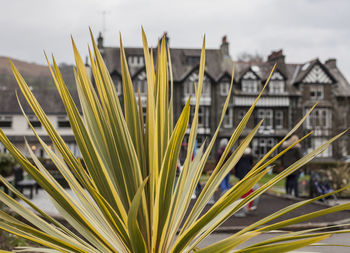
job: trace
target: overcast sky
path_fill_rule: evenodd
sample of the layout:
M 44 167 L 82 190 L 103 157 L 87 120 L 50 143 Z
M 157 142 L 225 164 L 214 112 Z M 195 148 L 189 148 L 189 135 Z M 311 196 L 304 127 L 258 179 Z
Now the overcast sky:
M 272 50 L 283 49 L 286 56 L 286 61 L 290 63 L 303 62 L 319 57 L 322 62 L 329 58 L 336 58 L 339 67 L 350 82 L 350 1 L 346 0 L 263 0 L 238 1 L 232 0 L 215 1 L 211 0 L 129 0 L 61 0 L 57 1 L 45 0 L 14 0 L 10 1 L 1 1 L 0 16 L 1 33 L 0 38 L 0 55 L 38 63 L 44 63 L 43 50 L 54 54 L 58 62 L 73 63 L 73 57 L 70 41 L 70 34 L 74 37 L 83 57 L 87 54 L 87 46 L 89 42 L 88 26 L 92 27 L 95 37 L 102 29 L 105 22 L 105 46 L 119 46 L 119 32 L 122 33 L 125 46 L 141 46 L 140 26 L 144 25 L 149 41 L 153 47 L 164 31 L 168 32 L 171 47 L 200 47 L 203 35 L 207 36 L 207 48 L 218 48 L 221 42 L 221 37 L 226 34 L 230 45 L 230 55 L 234 58 L 241 52 L 260 53 L 266 57 Z

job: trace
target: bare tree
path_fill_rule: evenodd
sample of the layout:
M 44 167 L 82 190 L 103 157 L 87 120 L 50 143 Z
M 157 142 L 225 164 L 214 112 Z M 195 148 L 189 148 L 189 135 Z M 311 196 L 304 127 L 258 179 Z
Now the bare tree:
M 237 55 L 237 59 L 238 61 L 247 62 L 263 62 L 264 58 L 261 54 L 257 53 L 257 52 L 253 54 L 251 53 L 246 52 L 242 52 Z

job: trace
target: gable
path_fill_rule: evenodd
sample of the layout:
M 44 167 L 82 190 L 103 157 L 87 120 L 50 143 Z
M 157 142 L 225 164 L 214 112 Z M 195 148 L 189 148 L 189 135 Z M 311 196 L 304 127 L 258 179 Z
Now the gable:
M 141 80 L 146 80 L 147 79 L 147 75 L 145 71 L 146 70 L 143 70 L 139 72 L 134 78 L 134 79 Z
M 333 82 L 331 78 L 319 65 L 315 65 L 304 78 L 302 81 L 304 83 L 315 83 L 328 84 L 332 84 Z
M 273 73 L 271 77 L 271 80 L 284 80 L 284 78 L 281 74 L 281 73 L 276 71 L 276 72 Z
M 257 76 L 254 72 L 250 71 L 246 72 L 242 77 L 242 79 L 251 79 L 256 80 L 258 79 Z
M 194 68 L 194 70 L 187 75 L 183 80 L 183 82 L 193 82 L 197 83 L 199 79 L 199 71 L 197 69 L 199 68 Z M 211 83 L 213 80 L 211 76 L 205 71 L 204 73 L 203 80 L 204 83 Z

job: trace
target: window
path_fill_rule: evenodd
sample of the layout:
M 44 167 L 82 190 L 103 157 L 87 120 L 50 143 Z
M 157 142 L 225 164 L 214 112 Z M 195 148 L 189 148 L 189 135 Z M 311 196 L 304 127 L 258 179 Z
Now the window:
M 327 138 L 323 137 L 312 137 L 310 140 L 308 149 L 308 153 L 317 148 L 323 144 L 327 141 Z M 320 154 L 319 153 L 318 157 L 331 157 L 332 155 L 332 145 L 328 145 L 330 146 L 324 151 Z
M 220 85 L 220 95 L 227 97 L 225 96 L 227 96 L 229 92 L 230 84 L 228 81 L 224 81 L 226 82 L 222 82 Z
M 37 117 L 33 115 L 28 117 L 31 125 L 35 128 L 41 128 L 41 123 L 37 118 Z M 29 125 L 28 126 L 29 128 Z
M 238 116 L 238 121 L 240 122 L 244 117 L 247 111 L 245 110 L 239 110 L 237 114 Z
M 276 129 L 282 129 L 283 127 L 283 111 L 279 110 L 278 109 L 275 113 L 275 125 Z
M 134 90 L 137 97 L 138 95 L 138 90 L 140 90 L 140 95 L 142 96 L 146 96 L 147 94 L 147 82 L 146 73 L 143 71 L 138 75 L 134 81 Z
M 310 86 L 310 99 L 315 100 L 323 99 L 324 97 L 324 91 L 323 86 Z
M 2 115 L 2 117 L 0 114 L 0 128 L 11 128 L 12 126 L 12 116 L 6 116 Z
M 140 90 L 140 95 L 145 95 L 143 96 L 147 95 L 147 81 L 145 80 L 137 80 L 135 83 L 135 93 L 138 94 L 138 90 Z
M 228 108 L 226 111 L 226 112 L 223 122 L 223 127 L 226 128 L 231 128 L 233 125 L 233 110 L 232 108 Z
M 273 127 L 273 113 L 272 109 L 259 109 L 257 112 L 257 118 L 258 122 L 263 119 L 265 119 L 264 120 L 260 128 L 261 129 L 263 130 L 268 129 L 272 129 Z
M 128 65 L 131 67 L 142 67 L 144 64 L 144 60 L 143 56 L 129 56 L 128 59 Z
M 192 73 L 185 82 L 184 85 L 184 95 L 186 96 L 190 96 L 194 97 L 195 95 L 195 89 L 194 85 L 196 85 L 197 88 L 198 86 L 198 73 Z M 211 84 L 209 78 L 206 76 L 204 76 L 203 80 L 202 93 L 202 97 L 210 97 L 211 93 Z
M 70 123 L 68 117 L 69 116 L 58 116 L 57 120 L 58 126 L 58 128 L 70 128 Z
M 200 106 L 198 110 L 198 127 L 207 128 L 209 128 L 209 107 L 204 106 Z M 193 120 L 194 116 L 195 106 L 191 107 L 190 116 L 190 124 L 187 126 L 189 127 Z
M 111 76 L 116 90 L 118 95 L 122 95 L 122 85 L 120 76 L 116 74 L 114 74 Z
M 116 90 L 118 95 L 122 95 L 122 86 L 121 81 L 122 80 L 118 79 L 116 81 L 115 79 L 115 84 Z
M 67 143 L 68 146 L 70 150 L 73 154 L 75 157 L 79 157 L 81 158 L 82 156 L 79 148 L 77 144 L 75 143 Z
M 258 81 L 256 80 L 242 80 L 242 92 L 249 93 L 256 93 L 258 89 Z
M 253 149 L 254 155 L 255 155 L 260 158 L 261 157 L 267 153 L 273 146 L 274 148 L 275 143 L 276 143 L 274 139 L 272 138 L 260 138 L 258 139 L 254 139 L 253 142 Z
M 187 96 L 195 96 L 195 92 L 194 83 L 190 82 L 185 82 L 184 87 L 184 95 Z
M 284 93 L 284 81 L 282 80 L 271 80 L 269 84 L 269 92 L 273 94 L 280 94 Z
M 317 108 L 313 110 L 310 115 L 306 120 L 306 125 L 308 129 L 318 128 L 319 129 L 324 129 L 331 128 L 331 119 L 332 117 L 331 112 L 329 109 L 325 108 Z

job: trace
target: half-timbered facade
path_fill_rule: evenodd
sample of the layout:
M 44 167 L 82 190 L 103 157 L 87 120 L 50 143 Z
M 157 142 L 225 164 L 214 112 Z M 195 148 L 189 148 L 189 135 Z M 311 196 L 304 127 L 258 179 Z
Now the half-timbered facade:
M 198 138 L 199 146 L 206 139 L 210 138 L 218 124 L 225 99 L 229 92 L 232 66 L 235 66 L 234 86 L 231 99 L 219 133 L 219 138 L 228 138 L 253 103 L 269 76 L 275 62 L 276 68 L 270 79 L 269 84 L 257 105 L 252 118 L 249 121 L 242 135 L 246 135 L 260 120 L 264 120 L 256 136 L 252 142 L 253 151 L 256 156 L 260 156 L 264 154 L 287 134 L 290 129 L 301 119 L 305 112 L 318 102 L 317 107 L 303 125 L 298 133 L 301 135 L 313 130 L 314 134 L 304 144 L 304 152 L 310 151 L 349 125 L 345 116 L 349 112 L 350 86 L 337 67 L 334 58 L 323 63 L 316 59 L 305 63 L 291 64 L 285 62 L 285 57 L 282 51 L 272 52 L 265 62 L 236 62 L 229 55 L 228 43 L 225 36 L 219 49 L 209 49 L 205 51 L 207 56 L 202 96 L 199 109 Z M 174 77 L 174 113 L 175 119 L 179 117 L 181 110 L 189 97 L 191 97 L 191 105 L 195 104 L 195 95 L 194 84 L 198 82 L 198 73 L 200 57 L 200 49 L 189 49 L 171 48 L 170 52 Z M 147 83 L 145 79 L 143 52 L 141 48 L 125 48 L 131 74 L 134 82 L 136 92 L 140 88 L 141 98 L 145 95 Z M 119 47 L 103 47 L 103 40 L 99 39 L 99 45 L 110 72 L 120 79 Z M 320 157 L 330 159 L 348 155 L 349 145 L 346 136 L 340 141 L 330 147 Z M 185 150 L 188 136 L 186 136 L 184 142 Z M 190 121 L 194 115 L 191 111 Z
M 303 151 L 308 152 L 321 144 L 331 137 L 350 126 L 349 118 L 350 108 L 350 85 L 338 68 L 335 59 L 330 59 L 325 62 L 316 59 L 303 63 L 292 64 L 286 62 L 282 50 L 271 53 L 265 62 L 236 62 L 229 55 L 229 44 L 224 36 L 219 49 L 206 49 L 206 62 L 202 95 L 200 102 L 198 116 L 198 145 L 204 143 L 206 139 L 210 139 L 219 122 L 223 106 L 226 98 L 229 94 L 232 69 L 235 65 L 234 83 L 229 105 L 220 129 L 218 139 L 229 138 L 254 101 L 269 77 L 272 67 L 276 64 L 275 72 L 271 75 L 269 84 L 257 104 L 252 116 L 242 134 L 246 136 L 262 118 L 263 122 L 252 142 L 252 148 L 255 155 L 259 157 L 264 154 L 285 136 L 288 132 L 314 104 L 319 104 L 302 126 L 298 132 L 300 136 L 314 130 L 314 134 L 303 143 Z M 198 81 L 198 75 L 201 49 L 193 49 L 171 48 L 170 53 L 172 64 L 174 87 L 174 119 L 178 118 L 185 103 L 190 98 L 191 105 L 195 105 L 195 85 Z M 0 114 L 0 126 L 10 138 L 20 146 L 24 146 L 23 135 L 28 139 L 33 150 L 40 156 L 46 156 L 33 137 L 16 103 L 14 91 L 1 91 L 0 96 L 1 101 Z M 75 154 L 79 154 L 63 105 L 59 101 L 58 92 L 51 91 L 35 91 L 43 107 Z M 139 90 L 142 109 L 145 115 L 146 111 L 147 82 L 142 48 L 131 48 L 125 47 L 125 52 L 137 99 Z M 120 66 L 120 49 L 116 47 L 104 47 L 103 38 L 99 37 L 98 44 L 112 78 L 114 82 L 122 105 L 123 95 Z M 350 141 L 348 136 L 345 136 L 320 155 L 320 159 L 337 159 L 350 154 Z M 34 116 L 30 116 L 31 122 L 44 137 L 49 140 L 40 123 Z M 189 127 L 183 143 L 182 159 L 184 158 L 189 132 Z M 194 106 L 189 115 L 192 122 Z M 24 106 L 26 112 L 31 113 L 30 109 Z M 0 144 L 0 153 L 4 148 Z

